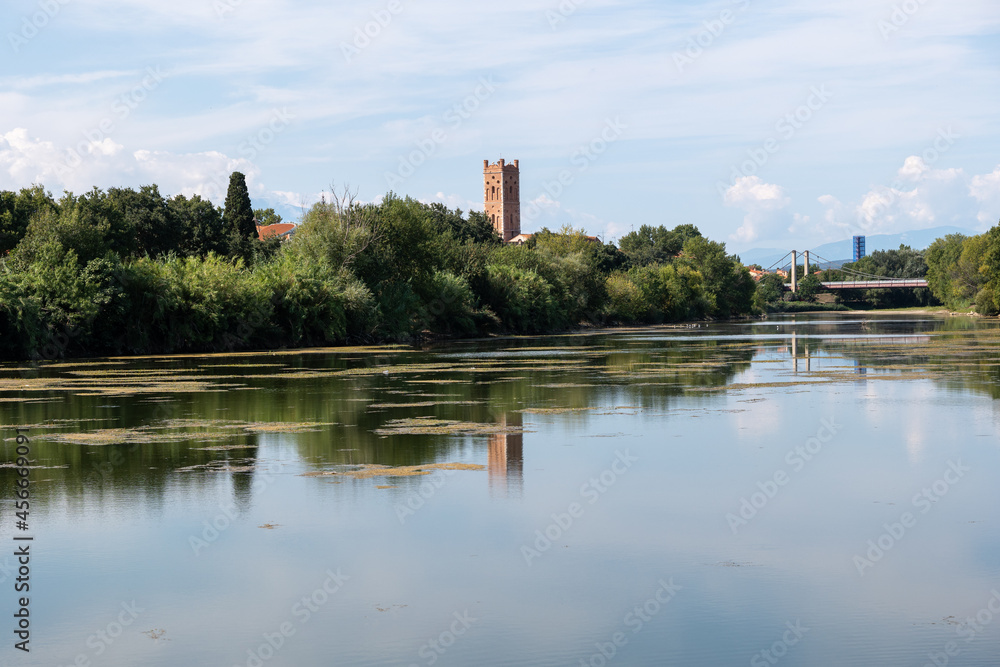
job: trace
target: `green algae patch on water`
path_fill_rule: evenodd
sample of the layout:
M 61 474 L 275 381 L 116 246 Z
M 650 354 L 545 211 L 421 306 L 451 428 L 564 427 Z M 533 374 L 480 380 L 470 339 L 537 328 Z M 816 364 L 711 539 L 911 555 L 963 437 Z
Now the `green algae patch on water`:
M 286 368 L 287 364 L 273 363 L 222 363 L 218 364 L 209 364 L 199 365 L 198 369 L 231 368 Z
M 146 373 L 103 379 L 88 372 L 84 378 L 0 378 L 0 393 L 43 392 L 61 391 L 72 393 L 78 396 L 133 396 L 143 394 L 172 393 L 193 393 L 214 392 L 246 388 L 241 384 L 217 382 L 225 377 L 183 376 L 159 376 L 146 380 L 141 379 L 154 374 Z
M 137 427 L 135 428 L 123 428 L 103 429 L 87 432 L 59 434 L 52 434 L 44 436 L 45 440 L 67 444 L 72 444 L 94 446 L 105 446 L 121 444 L 129 444 L 163 442 L 176 442 L 189 439 L 189 434 L 176 434 L 158 433 L 152 427 Z
M 593 411 L 601 409 L 597 407 L 572 407 L 552 408 L 534 407 L 532 408 L 527 408 L 516 411 L 525 414 L 555 414 L 578 413 Z
M 404 435 L 481 435 L 504 434 L 517 434 L 525 432 L 522 427 L 500 424 L 469 422 L 441 419 L 433 417 L 420 417 L 416 418 L 390 420 L 382 427 L 373 431 L 377 435 L 383 436 Z
M 330 422 L 316 423 L 318 422 L 303 422 L 299 423 L 287 422 L 259 422 L 243 425 L 242 428 L 246 431 L 252 433 L 296 433 L 319 432 L 325 427 L 338 425 L 338 423 Z
M 322 471 L 305 473 L 300 476 L 307 477 L 348 476 L 357 479 L 363 479 L 379 477 L 403 477 L 428 475 L 435 471 L 446 470 L 484 471 L 487 467 L 479 464 L 457 463 L 435 463 L 430 464 L 407 466 L 390 466 L 378 464 L 366 464 L 354 468 L 337 471 Z
M 104 446 L 120 444 L 157 444 L 189 441 L 198 442 L 208 442 L 229 439 L 237 435 L 261 433 L 300 433 L 317 432 L 326 427 L 338 424 L 327 422 L 252 422 L 225 420 L 191 419 L 173 419 L 154 426 L 142 426 L 131 428 L 98 429 L 86 432 L 47 434 L 42 439 L 60 443 L 95 446 Z M 219 447 L 218 450 L 247 447 L 246 445 Z
M 472 384 L 474 383 L 469 380 L 445 379 L 428 379 L 426 380 L 405 380 L 409 384 L 416 384 L 449 385 Z
M 367 406 L 368 408 L 373 409 L 409 408 L 420 407 L 430 407 L 444 405 L 480 405 L 485 403 L 485 401 L 419 401 L 421 402 L 401 403 L 374 403 Z

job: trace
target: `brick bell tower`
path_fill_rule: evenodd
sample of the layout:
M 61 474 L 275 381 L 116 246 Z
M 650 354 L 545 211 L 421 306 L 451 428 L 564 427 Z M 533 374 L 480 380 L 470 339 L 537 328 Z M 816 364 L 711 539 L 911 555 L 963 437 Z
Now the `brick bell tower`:
M 505 242 L 520 234 L 519 169 L 519 162 L 515 159 L 511 165 L 506 165 L 504 159 L 500 159 L 496 164 L 490 164 L 488 160 L 484 160 L 484 196 L 485 212 L 492 222 L 495 229 Z

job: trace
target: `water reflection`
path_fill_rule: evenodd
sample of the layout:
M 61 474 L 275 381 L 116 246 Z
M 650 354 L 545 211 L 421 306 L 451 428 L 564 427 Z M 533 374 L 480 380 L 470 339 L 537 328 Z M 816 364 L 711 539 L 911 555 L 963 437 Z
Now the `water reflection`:
M 523 493 L 523 448 L 522 417 L 520 413 L 505 413 L 499 422 L 505 430 L 509 427 L 516 429 L 516 433 L 499 433 L 489 436 L 489 448 L 488 465 L 489 485 L 492 497 L 521 498 Z
M 45 533 L 38 562 L 38 633 L 48 639 L 30 665 L 72 664 L 93 631 L 114 620 L 121 601 L 135 600 L 149 612 L 94 664 L 238 664 L 286 619 L 291 608 L 338 567 L 352 578 L 265 664 L 426 665 L 421 649 L 466 609 L 480 620 L 437 664 L 579 664 L 595 655 L 595 643 L 631 630 L 622 619 L 654 594 L 662 577 L 685 587 L 618 650 L 613 665 L 746 664 L 798 618 L 813 629 L 781 664 L 921 664 L 955 632 L 949 620 L 979 610 L 1000 574 L 996 479 L 1000 340 L 994 322 L 850 315 L 711 324 L 698 330 L 666 328 L 535 339 L 452 342 L 443 347 L 271 355 L 122 361 L 119 377 L 156 376 L 153 390 L 107 396 L 64 383 L 87 376 L 83 366 L 42 367 L 25 375 L 0 366 L 0 378 L 38 383 L 34 389 L 0 384 L 0 422 L 33 424 L 33 519 Z M 910 499 L 960 457 L 974 470 L 862 578 L 850 560 L 909 508 Z M 487 468 L 409 477 L 304 476 L 369 465 L 417 466 L 432 463 L 472 464 Z M 1000 648 L 996 634 L 984 634 L 961 657 L 967 667 L 993 664 Z M 844 426 L 819 452 L 787 454 L 818 434 L 824 418 Z M 753 496 L 755 513 L 735 535 L 725 517 Z M 639 460 L 621 477 L 607 471 L 625 451 Z M 0 538 L 10 538 L 12 505 L 0 503 Z M 0 467 L 0 496 L 13 497 L 14 471 Z M 531 472 L 525 484 L 523 429 L 529 429 Z M 154 643 L 144 631 L 165 627 L 169 641 Z M 592 503 L 579 490 L 597 483 L 602 490 Z M 791 480 L 779 488 L 771 484 L 778 470 Z M 540 553 L 526 565 L 524 544 Z M 191 535 L 205 543 L 194 553 Z

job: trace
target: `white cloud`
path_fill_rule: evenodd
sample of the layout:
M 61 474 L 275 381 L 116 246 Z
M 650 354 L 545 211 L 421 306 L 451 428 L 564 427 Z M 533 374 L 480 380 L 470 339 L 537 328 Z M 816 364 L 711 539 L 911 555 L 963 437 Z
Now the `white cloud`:
M 18 128 L 0 136 L 0 167 L 5 173 L 7 183 L 3 183 L 3 187 L 23 187 L 37 183 L 44 183 L 48 181 L 48 177 L 54 175 L 56 169 L 61 165 L 64 157 L 52 142 L 31 139 L 26 129 Z
M 521 227 L 523 232 L 530 233 L 544 227 L 557 229 L 568 220 L 560 202 L 551 198 L 548 194 L 543 193 L 533 199 L 521 203 Z
M 969 190 L 970 194 L 981 205 L 977 218 L 980 223 L 990 225 L 995 225 L 1000 217 L 1000 165 L 992 173 L 974 176 L 971 181 Z
M 824 210 L 824 220 L 826 227 L 837 231 L 837 238 L 852 234 L 892 234 L 910 230 L 949 225 L 972 228 L 995 224 L 1000 214 L 1000 165 L 992 173 L 969 176 L 961 169 L 935 169 L 918 156 L 909 156 L 903 163 L 894 182 L 888 185 L 878 185 L 868 190 L 856 204 L 845 204 L 832 195 L 824 195 L 818 199 Z
M 962 169 L 935 169 L 919 156 L 909 156 L 904 162 L 892 184 L 872 187 L 854 206 L 845 205 L 831 195 L 820 196 L 819 201 L 825 210 L 824 217 L 828 225 L 836 229 L 843 235 L 850 233 L 887 234 L 946 225 L 970 227 L 977 218 L 982 222 L 982 205 L 1000 203 L 1000 173 L 996 183 L 991 184 L 989 175 L 969 178 Z
M 117 79 L 134 74 L 126 70 L 103 70 L 99 71 L 65 74 L 50 74 L 31 76 L 12 76 L 0 77 L 0 87 L 5 89 L 24 90 L 52 86 L 75 85 L 84 84 L 88 85 L 109 79 Z
M 729 238 L 744 243 L 756 241 L 769 235 L 790 227 L 788 215 L 782 212 L 791 202 L 780 185 L 764 183 L 758 176 L 744 176 L 736 179 L 735 183 L 726 191 L 724 198 L 725 205 L 742 209 L 745 214 L 742 225 Z
M 629 223 L 657 219 L 665 208 L 714 237 L 726 236 L 736 225 L 712 218 L 717 204 L 690 195 L 774 132 L 775 120 L 800 105 L 811 86 L 828 83 L 833 100 L 756 173 L 791 193 L 832 193 L 846 203 L 834 214 L 824 207 L 795 218 L 780 199 L 738 197 L 730 204 L 746 212 L 735 238 L 745 240 L 831 229 L 820 222 L 830 213 L 838 223 L 858 230 L 859 185 L 881 181 L 870 166 L 909 153 L 933 125 L 954 122 L 974 150 L 995 151 L 1000 134 L 982 110 L 996 107 L 1000 92 L 979 82 L 996 79 L 995 35 L 1000 19 L 993 0 L 964 0 L 956 5 L 927 3 L 897 32 L 884 40 L 876 25 L 893 10 L 871 0 L 844 0 L 821 6 L 798 0 L 775 0 L 762 12 L 756 4 L 712 40 L 697 61 L 680 73 L 671 58 L 732 3 L 665 3 L 652 0 L 587 0 L 553 30 L 545 16 L 559 1 L 515 0 L 460 12 L 454 0 L 403 1 L 403 9 L 348 63 L 340 49 L 387 4 L 311 0 L 176 0 L 72 0 L 13 61 L 0 87 L 0 133 L 19 126 L 48 141 L 0 158 L 0 179 L 80 190 L 146 181 L 194 192 L 231 166 L 231 155 L 248 157 L 280 192 L 269 195 L 283 203 L 323 188 L 331 172 L 353 180 L 364 193 L 383 190 L 385 174 L 437 127 L 448 134 L 417 177 L 407 183 L 411 194 L 445 191 L 467 200 L 478 199 L 479 182 L 462 171 L 485 155 L 512 154 L 541 169 L 559 169 L 607 118 L 627 113 L 628 133 L 601 161 L 607 193 L 627 192 L 640 174 L 651 181 L 623 207 L 601 209 L 592 191 L 579 187 L 539 206 L 538 224 L 552 227 L 584 221 L 576 211 L 627 217 Z M 948 183 L 927 184 L 929 165 L 912 162 L 901 173 L 897 208 L 888 219 L 867 203 L 873 228 L 947 216 Z M 146 66 L 163 66 L 167 80 L 125 119 L 114 114 L 114 103 L 142 79 Z M 252 157 L 238 146 L 265 128 L 273 108 L 287 107 L 296 119 L 266 151 Z M 496 90 L 459 128 L 444 121 L 444 113 L 471 93 L 482 77 L 495 76 Z M 986 178 L 971 185 L 979 223 L 1000 217 L 995 187 Z M 51 170 L 61 149 L 75 141 L 86 154 L 83 165 L 60 181 Z M 104 119 L 114 119 L 113 142 L 97 149 L 80 141 Z M 676 185 L 669 201 L 650 195 L 658 181 Z M 153 164 L 168 170 L 162 175 L 143 170 Z M 151 152 L 139 165 L 136 148 Z
M 157 183 L 163 194 L 199 195 L 221 205 L 224 201 L 231 173 L 238 170 L 246 175 L 249 192 L 260 195 L 268 194 L 258 181 L 259 169 L 246 159 L 230 157 L 218 152 L 177 154 L 166 151 L 139 150 L 124 158 L 133 160 L 136 174 L 143 183 Z
M 725 205 L 743 209 L 745 213 L 743 224 L 730 238 L 743 243 L 784 236 L 838 240 L 854 234 L 889 234 L 940 226 L 954 226 L 972 228 L 995 223 L 1000 215 L 1000 166 L 988 174 L 969 176 L 960 168 L 935 168 L 918 155 L 905 158 L 892 184 L 873 186 L 856 200 L 845 202 L 830 193 L 817 198 L 822 211 L 818 222 L 813 222 L 812 216 L 785 211 L 791 203 L 781 186 L 764 182 L 756 176 L 740 178 L 725 194 Z
M 469 200 L 461 195 L 457 194 L 446 194 L 443 192 L 438 192 L 426 203 L 433 202 L 438 202 L 443 203 L 448 209 L 461 209 L 464 215 L 473 210 L 484 211 L 484 206 L 483 202 L 477 202 Z
M 220 205 L 224 202 L 230 174 L 238 170 L 246 175 L 251 194 L 288 203 L 289 193 L 270 192 L 259 181 L 260 169 L 247 159 L 231 157 L 219 152 L 177 153 L 144 149 L 129 151 L 109 138 L 75 146 L 59 146 L 54 142 L 31 137 L 26 129 L 18 128 L 0 136 L 0 188 L 15 190 L 38 182 L 54 193 L 64 189 L 80 193 L 95 187 L 137 186 L 156 183 L 165 197 L 177 194 L 200 195 Z

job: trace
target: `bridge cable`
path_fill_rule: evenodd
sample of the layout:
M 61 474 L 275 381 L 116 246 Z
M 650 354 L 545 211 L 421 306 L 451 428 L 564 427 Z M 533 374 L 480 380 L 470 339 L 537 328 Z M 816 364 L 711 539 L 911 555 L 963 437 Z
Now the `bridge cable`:
M 852 269 L 848 269 L 841 267 L 840 269 L 836 269 L 846 274 L 868 279 L 881 280 L 908 280 L 903 278 L 893 278 L 885 276 L 880 276 L 859 271 Z M 830 264 L 834 263 L 829 260 L 816 254 L 815 256 L 824 262 Z

